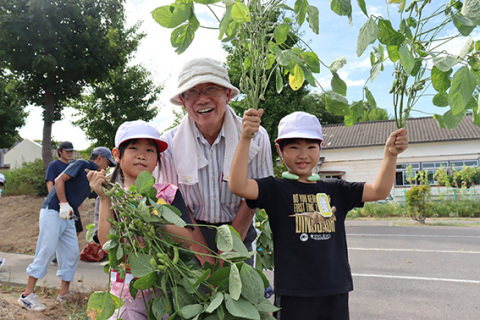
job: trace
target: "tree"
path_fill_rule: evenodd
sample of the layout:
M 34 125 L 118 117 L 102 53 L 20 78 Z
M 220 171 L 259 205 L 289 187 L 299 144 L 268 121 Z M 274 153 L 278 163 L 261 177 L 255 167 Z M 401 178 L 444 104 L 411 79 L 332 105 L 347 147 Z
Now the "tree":
M 107 77 L 109 70 L 123 64 L 126 58 L 137 46 L 140 36 L 136 34 L 136 26 L 125 30 L 123 0 L 0 0 L 0 63 L 12 72 L 24 85 L 19 93 L 30 103 L 44 108 L 44 122 L 42 146 L 42 156 L 45 167 L 51 160 L 51 132 L 53 122 L 59 119 L 66 100 L 77 98 L 86 84 L 100 81 Z
M 95 141 L 93 146 L 106 146 L 113 149 L 115 133 L 117 129 L 123 122 L 141 119 L 147 121 L 152 119 L 158 114 L 158 109 L 154 104 L 157 99 L 162 87 L 156 86 L 150 78 L 150 73 L 144 68 L 138 65 L 133 67 L 123 66 L 119 67 L 110 71 L 110 77 L 106 80 L 91 87 L 87 90 L 92 93 L 83 95 L 81 99 L 72 101 L 72 106 L 81 111 L 76 115 L 81 115 L 80 119 L 73 123 L 83 129 L 88 138 Z
M 18 128 L 25 125 L 25 120 L 28 114 L 24 109 L 24 105 L 21 99 L 14 93 L 19 84 L 11 75 L 6 75 L 5 70 L 0 70 L 0 117 L 1 121 L 0 130 L 0 148 L 10 148 L 16 141 L 18 137 Z

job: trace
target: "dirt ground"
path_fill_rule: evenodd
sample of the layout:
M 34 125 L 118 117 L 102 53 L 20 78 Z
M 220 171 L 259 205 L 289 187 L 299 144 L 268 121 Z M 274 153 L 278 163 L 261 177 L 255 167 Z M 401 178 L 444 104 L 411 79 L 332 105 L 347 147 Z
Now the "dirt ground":
M 27 254 L 34 254 L 39 231 L 38 226 L 38 220 L 40 208 L 44 200 L 44 197 L 25 196 L 2 196 L 0 199 L 0 251 L 3 252 Z M 0 320 L 32 320 L 55 319 L 66 319 L 67 315 L 76 304 L 81 304 L 83 300 L 88 299 L 88 297 L 76 297 L 74 305 L 60 306 L 54 303 L 56 293 L 45 289 L 36 293 L 41 296 L 41 301 L 46 303 L 48 309 L 43 312 L 30 312 L 19 307 L 17 303 L 18 295 L 21 289 L 0 285 Z M 83 204 L 80 210 L 84 231 L 78 237 L 80 251 L 87 243 L 85 236 L 86 226 L 94 221 L 94 199 L 87 199 Z

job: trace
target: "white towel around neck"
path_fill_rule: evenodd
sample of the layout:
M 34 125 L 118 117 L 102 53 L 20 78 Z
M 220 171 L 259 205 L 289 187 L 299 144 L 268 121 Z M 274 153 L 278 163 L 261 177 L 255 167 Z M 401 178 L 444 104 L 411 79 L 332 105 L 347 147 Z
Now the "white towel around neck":
M 198 170 L 208 165 L 208 161 L 205 157 L 199 145 L 195 134 L 196 126 L 194 120 L 187 115 L 182 121 L 172 141 L 172 153 L 178 177 L 178 183 L 190 185 L 198 183 Z M 227 106 L 224 119 L 223 126 L 225 141 L 225 153 L 223 167 L 223 180 L 228 182 L 232 159 L 239 139 L 242 126 L 242 120 L 238 117 L 230 106 Z M 253 139 L 249 151 L 249 163 L 260 149 L 258 145 Z

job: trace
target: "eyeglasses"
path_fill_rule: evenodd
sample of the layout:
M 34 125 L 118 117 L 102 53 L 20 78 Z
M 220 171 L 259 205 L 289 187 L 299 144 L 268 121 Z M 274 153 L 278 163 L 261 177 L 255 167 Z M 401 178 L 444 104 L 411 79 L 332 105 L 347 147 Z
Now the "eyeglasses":
M 193 100 L 199 98 L 201 93 L 203 92 L 204 96 L 209 97 L 216 97 L 221 96 L 222 92 L 225 92 L 227 89 L 223 87 L 214 86 L 210 86 L 203 89 L 204 90 L 199 90 L 194 88 L 182 93 L 182 98 L 186 100 Z

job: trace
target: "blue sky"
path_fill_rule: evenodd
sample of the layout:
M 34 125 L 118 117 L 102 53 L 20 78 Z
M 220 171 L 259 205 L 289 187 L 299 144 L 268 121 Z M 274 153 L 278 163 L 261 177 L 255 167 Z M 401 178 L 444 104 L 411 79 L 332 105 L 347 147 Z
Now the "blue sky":
M 169 3 L 169 1 L 147 0 L 126 0 L 127 23 L 132 24 L 138 21 L 143 21 L 141 29 L 147 35 L 140 46 L 134 61 L 143 65 L 151 72 L 154 80 L 159 84 L 163 83 L 165 87 L 157 105 L 160 110 L 159 115 L 151 123 L 160 130 L 167 128 L 172 122 L 174 117 L 172 111 L 174 107 L 168 101 L 176 81 L 177 73 L 185 61 L 197 56 L 208 56 L 225 62 L 226 54 L 217 38 L 219 32 L 203 29 L 197 33 L 194 42 L 186 52 L 180 55 L 176 54 L 170 44 L 170 30 L 160 27 L 151 17 L 151 11 L 157 7 Z M 337 57 L 344 56 L 348 63 L 338 73 L 348 86 L 347 97 L 350 102 L 362 99 L 362 88 L 369 74 L 370 66 L 369 59 L 370 45 L 361 57 L 357 57 L 356 48 L 358 32 L 367 19 L 358 6 L 357 1 L 352 0 L 353 12 L 353 23 L 350 27 L 347 17 L 340 17 L 331 11 L 327 0 L 316 1 L 310 0 L 312 4 L 318 7 L 320 14 L 320 31 L 317 36 L 306 27 L 302 27 L 302 38 L 306 40 L 314 51 L 325 64 L 330 65 Z M 72 125 L 74 110 L 66 109 L 63 114 L 65 119 L 53 124 L 52 138 L 59 141 L 70 140 L 78 150 L 87 148 L 89 144 L 82 130 Z M 379 107 L 386 109 L 389 115 L 393 116 L 392 97 L 388 93 L 392 85 L 392 64 L 387 63 L 384 70 L 374 82 L 367 84 Z M 38 107 L 29 107 L 30 113 L 27 123 L 19 132 L 22 137 L 34 140 L 42 138 L 43 122 L 41 116 L 42 109 Z M 430 116 L 436 113 L 442 114 L 447 110 L 435 107 L 431 104 L 431 97 L 424 97 L 416 106 L 423 112 L 412 112 L 412 117 Z M 366 0 L 368 13 L 387 17 L 386 0 Z M 197 6 L 196 11 L 201 24 L 205 26 L 215 26 L 216 22 L 212 20 L 210 15 L 203 6 Z M 322 67 L 320 75 L 315 75 L 317 79 L 328 91 L 331 75 L 327 68 Z M 458 52 L 467 39 L 462 39 L 453 43 L 445 49 L 453 53 Z M 391 17 L 397 16 L 398 5 L 389 5 Z M 435 0 L 433 6 L 447 2 Z M 472 34 L 475 40 L 479 39 L 479 32 Z M 295 1 L 288 0 L 287 4 L 293 7 Z

